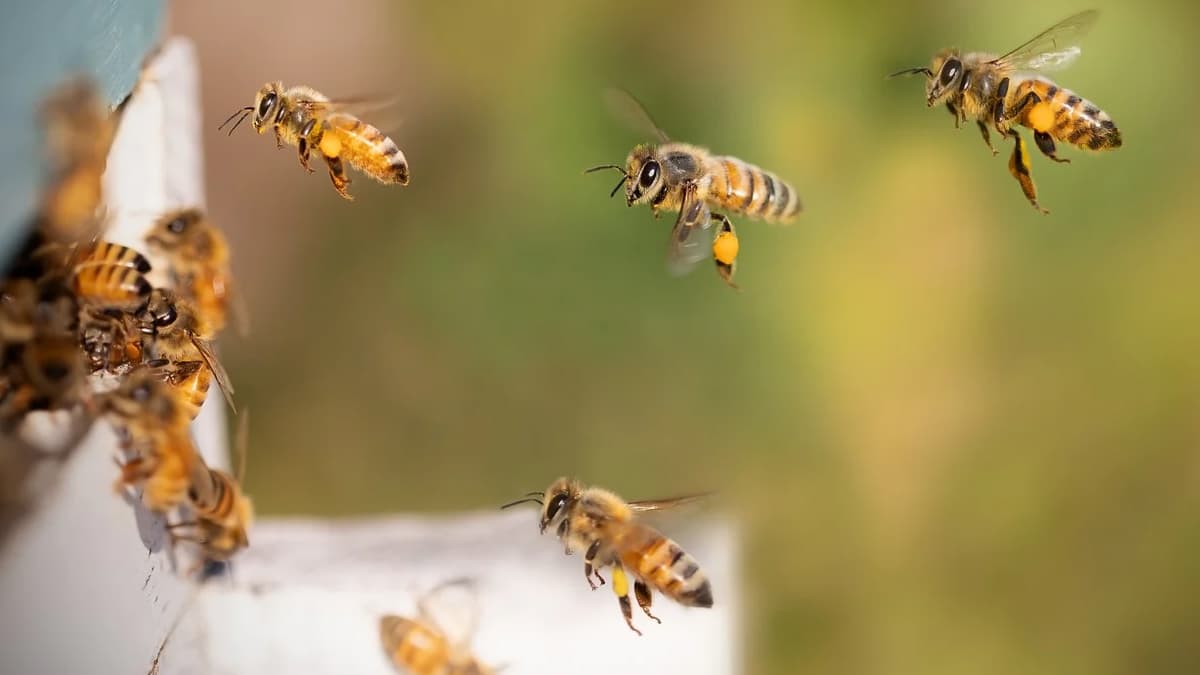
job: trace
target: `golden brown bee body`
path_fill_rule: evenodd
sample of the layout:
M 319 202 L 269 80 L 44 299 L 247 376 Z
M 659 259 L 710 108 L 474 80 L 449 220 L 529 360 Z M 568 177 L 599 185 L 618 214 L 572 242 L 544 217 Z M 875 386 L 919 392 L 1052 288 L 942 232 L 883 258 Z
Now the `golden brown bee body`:
M 98 262 L 78 264 L 71 274 L 71 287 L 81 304 L 87 307 L 101 311 L 110 310 L 120 313 L 135 314 L 145 307 L 153 287 L 141 272 L 135 267 L 116 263 Z
M 296 86 L 285 89 L 280 81 L 266 84 L 257 92 L 254 105 L 243 109 L 229 119 L 250 116 L 253 127 L 260 134 L 270 129 L 274 131 L 278 143 L 297 146 L 301 165 L 310 172 L 309 159 L 311 151 L 316 150 L 325 161 L 335 190 L 344 198 L 352 199 L 347 188 L 349 182 L 343 162 L 381 183 L 407 185 L 409 181 L 409 169 L 406 159 L 393 140 L 377 128 L 349 113 L 343 105 L 306 86 Z
M 39 210 L 37 227 L 51 242 L 72 243 L 89 239 L 97 233 L 99 223 L 96 212 L 101 200 L 101 179 L 115 132 L 113 116 L 95 88 L 88 80 L 71 80 L 54 91 L 42 107 L 43 126 L 46 137 L 46 157 L 51 176 Z
M 802 210 L 801 200 L 793 187 L 775 174 L 732 156 L 715 155 L 699 146 L 671 141 L 653 121 L 638 101 L 625 92 L 610 92 L 610 100 L 641 128 L 656 135 L 661 143 L 637 145 L 628 155 L 624 166 L 606 165 L 588 170 L 615 169 L 624 175 L 613 194 L 623 185 L 628 206 L 647 203 L 656 216 L 665 211 L 679 214 L 671 234 L 668 249 L 668 264 L 674 273 L 683 274 L 704 258 L 712 258 L 722 279 L 732 287 L 738 248 L 736 234 L 728 217 L 717 210 L 744 215 L 754 219 L 778 223 L 791 222 Z M 698 235 L 711 227 L 713 219 L 721 223 L 708 246 Z
M 990 139 L 989 128 L 997 130 L 1003 138 L 1013 137 L 1014 147 L 1009 164 L 1010 171 L 1033 206 L 1044 213 L 1048 213 L 1038 202 L 1026 145 L 1014 126 L 1029 127 L 1040 151 L 1055 162 L 1066 163 L 1071 160 L 1057 157 L 1055 141 L 1063 142 L 1084 150 L 1103 151 L 1122 147 L 1121 133 L 1110 116 L 1096 105 L 1038 73 L 1067 66 L 1081 51 L 1073 42 L 1091 28 L 1098 16 L 1095 10 L 1078 13 L 1061 21 L 1019 47 L 1001 56 L 985 53 L 965 53 L 957 49 L 946 49 L 935 55 L 930 66 L 905 70 L 895 75 L 922 74 L 926 76 L 926 99 L 928 107 L 943 103 L 955 119 L 956 126 L 967 120 L 975 120 L 986 144 L 996 154 Z
M 215 380 L 232 409 L 233 390 L 225 370 L 216 356 L 211 343 L 212 330 L 205 318 L 189 303 L 177 297 L 173 292 L 163 289 L 153 289 L 144 311 L 146 326 L 143 330 L 151 335 L 144 341 L 144 357 L 147 363 L 156 366 L 162 377 L 176 389 L 181 403 L 191 419 L 195 417 L 206 398 L 211 382 Z
M 685 606 L 708 608 L 713 604 L 711 585 L 696 560 L 671 539 L 636 518 L 638 512 L 661 509 L 691 501 L 693 497 L 662 500 L 627 502 L 610 491 L 595 487 L 586 487 L 576 480 L 559 478 L 539 498 L 532 496 L 505 506 L 534 500 L 542 505 L 539 526 L 542 533 L 551 528 L 564 543 L 568 552 L 578 552 L 584 554 L 584 573 L 589 585 L 596 589 L 592 576 L 605 583 L 598 571 L 604 567 L 612 568 L 612 586 L 627 624 L 635 633 L 642 634 L 633 624 L 627 571 L 635 577 L 633 592 L 640 607 L 649 618 L 661 623 L 651 612 L 652 589 Z
M 491 675 L 494 671 L 470 654 L 456 648 L 439 629 L 429 623 L 393 615 L 386 615 L 380 619 L 380 636 L 385 651 L 400 671 L 412 675 Z
M 229 248 L 225 237 L 199 209 L 188 208 L 168 212 L 159 218 L 146 238 L 149 249 L 166 256 L 174 286 L 183 297 L 190 301 L 207 320 L 214 335 L 225 327 L 232 291 L 232 278 L 229 262 Z
M 248 546 L 248 530 L 253 520 L 254 514 L 252 501 L 245 495 L 236 479 L 232 475 L 220 470 L 208 469 L 209 487 L 201 493 L 202 497 L 193 500 L 191 506 L 201 528 L 203 542 L 212 559 L 227 560 L 236 552 Z

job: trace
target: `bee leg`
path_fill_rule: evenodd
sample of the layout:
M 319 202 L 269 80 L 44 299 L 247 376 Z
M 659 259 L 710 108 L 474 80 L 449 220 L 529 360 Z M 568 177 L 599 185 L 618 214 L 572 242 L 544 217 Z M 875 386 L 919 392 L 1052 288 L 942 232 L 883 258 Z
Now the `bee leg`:
M 618 596 L 620 607 L 625 620 L 630 629 L 640 636 L 643 634 L 634 626 L 632 620 L 632 604 L 628 594 L 629 590 L 628 579 L 623 568 L 619 565 L 614 565 L 612 575 L 614 593 Z
M 585 574 L 585 578 L 592 590 L 595 590 L 598 586 L 592 582 L 591 578 L 594 574 L 599 581 L 600 585 L 604 585 L 605 581 L 600 575 L 598 571 L 593 569 L 593 563 L 598 553 L 602 542 L 598 539 L 590 545 L 585 554 L 585 563 L 584 568 Z
M 315 171 L 309 166 L 310 148 L 306 138 L 301 138 L 298 142 L 299 160 L 302 167 L 309 173 L 313 173 Z
M 956 129 L 960 127 L 960 112 L 953 102 L 947 102 L 946 107 L 948 111 L 954 118 Z
M 735 290 L 741 290 L 733 281 L 733 277 L 736 270 L 736 260 L 739 246 L 736 234 L 729 218 L 723 214 L 715 214 L 711 216 L 722 223 L 713 239 L 713 257 L 718 273 L 724 282 Z
M 348 200 L 353 200 L 347 189 L 350 180 L 347 176 L 341 159 L 337 157 L 324 156 L 328 167 L 330 178 L 336 191 L 339 195 Z
M 1009 171 L 1021 186 L 1023 192 L 1032 205 L 1044 214 L 1048 215 L 1049 211 L 1040 206 L 1037 200 L 1037 191 L 1030 172 L 1030 163 L 1026 145 L 1021 135 L 1014 130 L 1010 132 L 1014 138 L 1014 149 L 1009 164 Z
M 1054 161 L 1060 163 L 1070 163 L 1070 158 L 1058 158 L 1056 155 L 1056 147 L 1053 139 L 1048 133 L 1040 131 L 1034 131 L 1035 142 L 1041 152 Z
M 659 619 L 650 612 L 652 600 L 651 590 L 645 583 L 640 580 L 635 580 L 634 590 L 639 605 L 643 612 L 651 619 L 660 624 L 663 622 Z
M 987 125 L 983 121 L 977 120 L 977 124 L 980 130 L 982 137 L 994 156 L 998 154 L 999 151 L 992 145 L 990 138 L 990 133 Z

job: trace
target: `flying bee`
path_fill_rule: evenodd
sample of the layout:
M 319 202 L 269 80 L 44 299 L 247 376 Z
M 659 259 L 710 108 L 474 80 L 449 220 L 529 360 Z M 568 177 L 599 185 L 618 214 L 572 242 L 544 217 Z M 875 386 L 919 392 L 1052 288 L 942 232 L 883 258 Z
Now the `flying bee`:
M 409 675 L 491 675 L 496 671 L 478 660 L 470 651 L 469 644 L 475 628 L 473 613 L 470 625 L 461 637 L 454 637 L 442 625 L 442 621 L 437 620 L 433 605 L 434 600 L 439 599 L 448 589 L 467 586 L 469 580 L 459 579 L 442 583 L 418 600 L 418 618 L 414 619 L 393 615 L 382 616 L 379 623 L 380 638 L 385 652 L 399 670 Z
M 1039 74 L 1067 67 L 1082 51 L 1076 43 L 1094 24 L 1100 13 L 1089 9 L 1062 20 L 1015 49 L 1001 56 L 979 52 L 965 53 L 955 48 L 943 50 L 935 55 L 930 66 L 907 69 L 891 76 L 922 74 L 926 77 L 926 99 L 928 107 L 943 103 L 955 120 L 956 127 L 969 119 L 975 121 L 985 142 L 994 155 L 998 152 L 991 143 L 989 127 L 996 129 L 1004 139 L 1012 136 L 1014 143 L 1009 170 L 1034 208 L 1048 214 L 1038 201 L 1027 146 L 1013 125 L 1024 126 L 1033 131 L 1035 143 L 1041 152 L 1055 162 L 1068 163 L 1070 159 L 1057 157 L 1055 141 L 1069 144 L 1085 150 L 1104 151 L 1122 147 L 1121 133 L 1109 115 L 1094 104 Z
M 592 580 L 593 575 L 604 585 L 600 570 L 607 566 L 612 568 L 612 586 L 627 624 L 637 635 L 642 634 L 633 624 L 627 570 L 635 577 L 633 592 L 641 609 L 652 620 L 661 623 L 651 612 L 652 588 L 684 606 L 710 608 L 713 602 L 710 582 L 694 558 L 673 541 L 635 517 L 638 513 L 673 507 L 696 500 L 700 495 L 661 500 L 626 502 L 608 490 L 596 487 L 587 487 L 575 480 L 560 477 L 542 493 L 529 493 L 522 499 L 506 504 L 503 508 L 531 501 L 541 505 L 539 530 L 553 529 L 566 548 L 566 553 L 584 552 L 584 576 L 594 591 L 597 586 Z
M 672 141 L 653 120 L 643 106 L 627 92 L 612 89 L 608 94 L 610 104 L 639 130 L 655 135 L 658 145 L 639 144 L 631 151 L 624 166 L 609 164 L 590 168 L 587 173 L 613 168 L 623 176 L 610 194 L 614 195 L 624 186 L 627 205 L 648 204 L 657 218 L 662 211 L 679 213 L 671 233 L 668 248 L 668 267 L 676 274 L 686 273 L 702 260 L 711 256 L 721 278 L 732 287 L 738 248 L 736 233 L 729 218 L 712 210 L 719 209 L 770 222 L 790 222 L 801 212 L 801 202 L 794 188 L 774 174 L 734 157 L 714 155 L 704 148 Z M 708 231 L 714 219 L 721 223 L 709 246 L 702 241 L 702 233 Z
M 45 101 L 41 111 L 46 140 L 45 154 L 50 171 L 49 184 L 43 195 L 37 223 L 38 230 L 50 240 L 65 243 L 85 240 L 97 234 L 99 223 L 96 212 L 101 202 L 101 179 L 115 132 L 115 120 L 92 83 L 84 79 L 74 79 L 57 88 Z
M 222 232 L 197 207 L 172 210 L 158 218 L 146 239 L 151 250 L 167 257 L 174 287 L 189 300 L 208 321 L 214 334 L 224 329 L 233 291 L 227 240 Z
M 103 395 L 100 410 L 114 426 L 123 430 L 134 456 L 121 464 L 121 475 L 116 484 L 118 490 L 140 485 L 143 489 L 143 501 L 149 509 L 162 513 L 169 512 L 189 499 L 193 501 L 212 499 L 207 491 L 211 483 L 204 480 L 207 469 L 197 451 L 189 432 L 189 418 L 175 391 L 151 369 L 137 369 L 128 374 L 114 390 Z
M 229 134 L 248 116 L 254 128 L 260 135 L 270 128 L 274 131 L 278 148 L 284 143 L 297 146 L 301 166 L 310 172 L 309 160 L 310 152 L 315 149 L 324 159 L 335 190 L 345 199 L 352 200 L 347 188 L 350 181 L 346 174 L 344 162 L 381 183 L 407 185 L 409 181 L 409 169 L 405 157 L 393 140 L 377 128 L 363 121 L 349 111 L 356 101 L 335 101 L 306 86 L 295 86 L 285 90 L 281 82 L 266 83 L 257 93 L 254 105 L 243 108 L 231 115 L 220 127 L 237 118 Z
M 216 355 L 211 342 L 213 332 L 206 320 L 193 306 L 166 289 L 153 289 L 146 306 L 143 331 L 148 334 L 145 344 L 146 363 L 158 369 L 169 383 L 182 395 L 181 400 L 191 420 L 197 415 L 207 396 L 211 383 L 215 380 L 230 408 L 236 410 L 233 400 L 233 389 L 226 372 Z

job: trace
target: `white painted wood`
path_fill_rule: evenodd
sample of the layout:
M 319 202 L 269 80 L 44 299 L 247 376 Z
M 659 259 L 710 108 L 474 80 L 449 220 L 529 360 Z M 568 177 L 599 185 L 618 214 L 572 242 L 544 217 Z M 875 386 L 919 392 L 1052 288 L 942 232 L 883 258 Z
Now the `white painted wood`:
M 691 526 L 670 520 L 672 534 L 701 564 L 713 583 L 715 604 L 713 609 L 683 608 L 657 596 L 654 609 L 664 624 L 654 624 L 635 607 L 635 622 L 645 634 L 640 638 L 627 629 L 609 586 L 591 591 L 584 580 L 580 556 L 566 557 L 553 535 L 538 536 L 535 511 L 524 512 L 486 513 L 440 518 L 386 518 L 351 520 L 275 520 L 259 523 L 251 535 L 251 547 L 236 561 L 231 578 L 209 582 L 196 597 L 189 622 L 198 624 L 187 632 L 201 637 L 202 647 L 176 659 L 173 640 L 160 663 L 162 675 L 288 673 L 292 675 L 395 674 L 379 643 L 377 620 L 385 612 L 414 616 L 416 599 L 441 582 L 462 576 L 475 579 L 478 596 L 478 631 L 472 643 L 476 655 L 514 675 L 556 673 L 579 675 L 622 673 L 724 675 L 740 672 L 738 579 L 734 527 L 727 521 L 706 519 Z M 196 664 L 197 651 L 205 661 Z
M 147 673 L 160 646 L 196 588 L 173 572 L 162 519 L 114 493 L 116 440 L 107 424 L 98 422 L 60 470 L 34 509 L 0 550 L 0 649 L 4 672 L 28 675 L 78 673 Z M 201 136 L 196 113 L 187 116 L 179 111 L 199 111 L 195 58 L 190 43 L 174 38 L 158 53 L 127 107 L 114 142 L 104 180 L 105 200 L 110 212 L 107 238 L 146 251 L 142 239 L 154 216 L 168 206 L 203 203 Z M 194 427 L 204 458 L 217 465 L 226 465 L 221 396 L 210 397 Z M 31 425 L 33 437 L 61 434 L 63 417 L 43 415 Z

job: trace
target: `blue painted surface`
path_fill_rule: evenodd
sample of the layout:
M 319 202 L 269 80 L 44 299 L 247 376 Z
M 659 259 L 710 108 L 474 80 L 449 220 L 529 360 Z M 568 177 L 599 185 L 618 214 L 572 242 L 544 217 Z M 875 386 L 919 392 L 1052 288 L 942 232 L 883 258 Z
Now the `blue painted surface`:
M 159 39 L 164 16 L 164 0 L 7 0 L 0 12 L 0 120 L 4 120 L 4 139 L 0 146 L 0 258 L 5 259 L 25 228 L 35 204 L 42 173 L 40 134 L 36 113 L 43 96 L 66 77 L 83 72 L 93 76 L 112 105 L 117 103 L 132 90 L 144 59 Z

